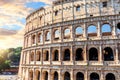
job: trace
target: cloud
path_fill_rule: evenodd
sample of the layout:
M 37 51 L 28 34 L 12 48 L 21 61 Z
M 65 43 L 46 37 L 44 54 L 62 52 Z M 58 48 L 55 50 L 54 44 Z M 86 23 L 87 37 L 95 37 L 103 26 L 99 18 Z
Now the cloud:
M 17 33 L 17 31 L 13 30 L 9 30 L 1 28 L 0 29 L 0 35 L 8 36 L 9 35 L 13 35 Z
M 32 8 L 28 8 L 26 5 L 26 3 L 35 2 L 43 2 L 43 3 L 51 5 L 53 0 L 0 0 L 0 48 L 8 48 L 12 47 L 23 46 L 24 30 L 25 24 L 25 20 L 24 20 L 28 14 L 29 14 L 33 11 L 35 10 Z M 20 29 L 18 28 L 19 26 L 20 28 Z
M 0 29 L 0 35 L 1 33 L 0 38 L 0 49 L 8 48 L 13 47 L 23 46 L 24 30 L 25 29 L 19 30 L 21 31 L 10 30 L 4 29 Z M 2 34 L 2 32 L 3 32 L 3 33 Z

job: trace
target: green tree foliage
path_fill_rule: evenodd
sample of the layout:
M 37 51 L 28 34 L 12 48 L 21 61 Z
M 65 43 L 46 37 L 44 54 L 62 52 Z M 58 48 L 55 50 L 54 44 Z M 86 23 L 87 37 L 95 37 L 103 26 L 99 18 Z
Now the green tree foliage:
M 6 49 L 2 50 L 4 49 L 0 50 L 0 72 L 6 70 L 4 69 L 9 69 L 11 65 L 19 65 L 20 58 L 20 54 L 22 49 L 22 47 L 18 47 L 16 48 L 12 48 Z

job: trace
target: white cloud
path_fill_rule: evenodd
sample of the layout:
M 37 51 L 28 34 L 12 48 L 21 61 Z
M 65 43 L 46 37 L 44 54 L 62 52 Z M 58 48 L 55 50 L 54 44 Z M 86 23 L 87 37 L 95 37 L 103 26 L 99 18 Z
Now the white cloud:
M 24 5 L 27 3 L 32 2 L 43 2 L 47 4 L 51 4 L 52 2 L 52 0 L 0 0 L 0 48 L 7 48 L 21 46 L 23 45 L 24 29 L 25 25 L 26 24 L 22 23 L 21 19 L 25 19 L 28 14 L 35 9 L 30 8 L 28 8 Z M 13 25 L 21 26 L 19 27 L 23 28 L 19 31 L 18 31 L 3 29 L 5 26 L 9 27 L 9 29 L 11 29 L 16 26 Z

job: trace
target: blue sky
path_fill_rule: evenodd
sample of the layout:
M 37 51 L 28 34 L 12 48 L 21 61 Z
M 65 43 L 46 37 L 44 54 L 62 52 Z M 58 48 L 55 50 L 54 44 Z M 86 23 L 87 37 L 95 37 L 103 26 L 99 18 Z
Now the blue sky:
M 27 4 L 26 2 L 26 7 L 32 8 L 35 9 L 39 9 L 41 7 L 45 6 L 47 4 L 43 2 L 28 2 Z

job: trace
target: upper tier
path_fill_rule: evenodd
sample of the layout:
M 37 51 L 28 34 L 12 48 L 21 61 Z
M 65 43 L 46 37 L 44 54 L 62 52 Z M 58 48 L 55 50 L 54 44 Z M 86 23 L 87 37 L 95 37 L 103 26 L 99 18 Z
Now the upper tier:
M 54 1 L 52 6 L 51 7 L 43 8 L 43 7 L 39 9 L 27 16 L 26 21 L 26 27 L 25 31 L 27 32 L 37 28 L 56 23 L 68 21 L 73 20 L 85 18 L 92 17 L 100 16 L 111 15 L 120 14 L 120 0 L 73 0 L 75 1 L 69 0 L 57 0 L 59 1 Z

